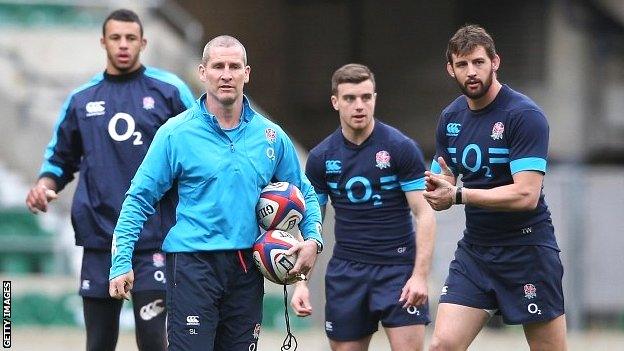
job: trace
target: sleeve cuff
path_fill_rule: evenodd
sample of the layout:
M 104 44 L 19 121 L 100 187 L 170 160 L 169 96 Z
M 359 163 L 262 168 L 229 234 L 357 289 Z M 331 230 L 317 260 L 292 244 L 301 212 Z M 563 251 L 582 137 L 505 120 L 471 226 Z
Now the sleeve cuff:
M 420 178 L 406 182 L 400 182 L 401 188 L 404 192 L 421 190 L 425 190 L 425 181 L 424 176 Z
M 539 171 L 545 173 L 546 171 L 547 162 L 544 158 L 531 157 L 519 159 L 510 162 L 510 168 L 512 175 L 519 172 L 524 171 Z

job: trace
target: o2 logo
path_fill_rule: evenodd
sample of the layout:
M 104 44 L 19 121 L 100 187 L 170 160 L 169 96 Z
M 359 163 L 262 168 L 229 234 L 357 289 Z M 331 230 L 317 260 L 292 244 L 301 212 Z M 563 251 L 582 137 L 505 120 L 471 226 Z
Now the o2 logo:
M 373 206 L 377 207 L 383 205 L 382 196 L 379 194 L 373 194 L 372 183 L 368 178 L 361 176 L 356 176 L 349 179 L 345 184 L 345 189 L 347 197 L 351 203 L 364 203 L 370 201 L 372 201 Z M 390 190 L 398 187 L 397 177 L 393 175 L 393 176 L 380 177 L 380 185 L 382 190 Z M 332 182 L 327 182 L 333 194 L 337 195 L 341 195 L 341 192 L 338 188 L 338 183 Z M 354 188 L 363 189 L 363 194 L 360 190 L 358 193 L 354 193 Z
M 111 119 L 108 124 L 108 132 L 111 138 L 116 141 L 126 141 L 134 136 L 133 145 L 143 145 L 142 136 L 141 131 L 135 131 L 136 125 L 135 121 L 132 116 L 126 113 L 116 113 Z M 121 134 L 117 133 L 117 128 L 119 121 L 124 121 L 126 125 L 126 130 Z
M 420 316 L 420 311 L 414 306 L 410 306 L 408 307 L 407 308 L 407 312 L 412 315 Z
M 371 183 L 366 177 L 357 176 L 348 180 L 345 186 L 345 190 L 347 191 L 347 196 L 350 202 L 355 203 L 359 203 L 366 202 L 370 200 L 372 196 L 372 190 Z M 363 195 L 357 198 L 353 191 L 353 187 L 361 183 L 365 190 Z
M 472 143 L 466 146 L 461 153 L 461 164 L 463 168 L 473 173 L 483 170 L 485 171 L 484 177 L 492 177 L 492 172 L 489 165 L 495 164 L 504 164 L 509 163 L 509 148 L 488 148 L 486 153 L 488 165 L 483 165 L 485 158 L 481 149 L 477 144 Z M 457 163 L 457 148 L 447 148 L 448 151 L 453 161 Z
M 160 270 L 156 270 L 153 275 L 155 280 L 159 282 L 166 283 L 166 279 L 165 274 Z
M 477 171 L 481 168 L 482 158 L 482 154 L 480 148 L 475 144 L 469 144 L 463 151 L 462 155 L 462 159 L 461 159 L 463 167 L 473 172 Z M 472 153 L 474 153 L 474 161 L 472 166 L 468 165 L 468 160 L 469 156 L 472 160 Z
M 541 315 L 542 313 L 541 309 L 540 309 L 536 303 L 532 303 L 527 306 L 527 311 L 532 314 L 536 314 Z

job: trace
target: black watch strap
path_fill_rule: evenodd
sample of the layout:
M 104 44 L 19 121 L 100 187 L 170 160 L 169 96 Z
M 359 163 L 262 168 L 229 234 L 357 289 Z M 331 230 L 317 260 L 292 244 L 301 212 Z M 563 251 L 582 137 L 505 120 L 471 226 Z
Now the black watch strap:
M 462 187 L 460 186 L 458 187 L 457 187 L 455 195 L 455 204 L 463 204 L 462 193 Z

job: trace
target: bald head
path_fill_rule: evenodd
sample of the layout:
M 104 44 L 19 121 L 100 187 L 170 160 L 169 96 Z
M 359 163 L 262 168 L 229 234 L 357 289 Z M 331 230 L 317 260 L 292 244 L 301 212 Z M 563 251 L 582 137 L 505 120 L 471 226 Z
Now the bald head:
M 239 47 L 242 49 L 243 57 L 243 61 L 246 66 L 247 64 L 247 57 L 245 48 L 239 40 L 231 36 L 227 35 L 223 35 L 216 37 L 208 42 L 205 46 L 203 52 L 202 59 L 202 63 L 206 64 L 210 58 L 209 55 L 211 49 L 217 47 L 227 47 L 225 48 L 234 47 Z

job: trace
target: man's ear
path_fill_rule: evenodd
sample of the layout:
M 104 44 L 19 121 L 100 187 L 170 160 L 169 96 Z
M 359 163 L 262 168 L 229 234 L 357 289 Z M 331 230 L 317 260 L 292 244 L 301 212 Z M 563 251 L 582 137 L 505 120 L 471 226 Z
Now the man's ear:
M 447 68 L 447 72 L 451 77 L 455 78 L 455 74 L 452 66 L 450 62 L 449 64 L 447 61 L 446 70 Z
M 337 102 L 338 104 L 338 98 L 334 95 L 332 95 L 330 99 L 332 105 L 335 110 L 338 111 L 338 107 Z
M 204 82 L 206 81 L 205 74 L 205 66 L 203 64 L 199 64 L 198 67 L 198 76 L 200 80 L 200 81 Z
M 498 69 L 499 69 L 501 61 L 500 57 L 497 53 L 494 58 L 492 60 L 492 68 L 495 73 Z

